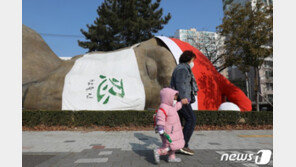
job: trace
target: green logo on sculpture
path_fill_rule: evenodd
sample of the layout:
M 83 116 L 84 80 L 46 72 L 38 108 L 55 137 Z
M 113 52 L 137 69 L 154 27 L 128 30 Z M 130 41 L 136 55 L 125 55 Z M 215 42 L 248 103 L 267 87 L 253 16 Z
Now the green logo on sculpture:
M 119 97 L 123 98 L 125 94 L 123 86 L 123 83 L 122 78 L 120 81 L 114 78 L 110 79 L 109 77 L 107 80 L 107 77 L 103 75 L 98 76 L 102 79 L 102 81 L 99 85 L 97 91 L 97 99 L 99 103 L 103 98 L 106 94 L 107 98 L 104 100 L 103 104 L 107 104 L 109 100 L 110 96 L 111 95 L 115 96 L 119 96 Z M 110 81 L 111 85 L 110 84 L 109 86 L 107 81 Z M 118 88 L 119 92 L 118 92 L 114 90 L 117 90 Z M 116 89 L 113 88 L 115 87 Z

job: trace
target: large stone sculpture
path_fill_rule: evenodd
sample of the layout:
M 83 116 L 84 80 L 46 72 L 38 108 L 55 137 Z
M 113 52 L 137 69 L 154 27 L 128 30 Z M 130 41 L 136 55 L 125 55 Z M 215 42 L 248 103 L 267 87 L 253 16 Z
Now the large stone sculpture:
M 50 49 L 40 36 L 34 31 L 23 25 L 23 109 L 36 110 L 62 110 L 62 99 L 65 77 L 72 68 L 76 60 L 83 55 L 78 55 L 69 60 L 60 60 Z M 160 102 L 159 97 L 159 93 L 162 88 L 170 85 L 170 81 L 173 70 L 176 66 L 176 62 L 174 56 L 166 45 L 159 39 L 153 38 L 143 42 L 133 48 L 135 53 L 141 78 L 145 91 L 145 109 L 153 108 L 157 108 Z M 195 48 L 184 42 L 173 39 L 183 51 L 185 49 L 193 50 L 198 56 L 193 71 L 200 89 L 200 97 L 198 98 L 200 109 L 205 110 L 217 110 L 221 103 L 225 102 L 226 98 L 237 105 L 243 111 L 251 111 L 251 105 L 250 101 L 239 88 L 236 87 L 220 74 L 215 69 L 209 60 L 200 52 Z
M 23 50 L 27 50 L 25 56 L 23 51 L 23 88 L 28 87 L 25 92 L 23 91 L 23 109 L 44 110 L 61 110 L 62 102 L 62 95 L 65 76 L 71 69 L 77 59 L 83 55 L 74 56 L 71 60 L 61 60 L 56 56 L 54 55 L 57 60 L 53 63 L 44 64 L 42 59 L 37 57 L 48 58 L 51 62 L 52 51 L 47 47 L 45 50 L 43 45 L 47 45 L 37 33 L 23 25 L 23 36 L 38 36 L 38 38 L 31 38 L 29 41 L 28 38 L 23 38 Z M 150 39 L 150 40 L 143 42 L 138 46 L 134 48 L 142 81 L 144 85 L 146 97 L 145 108 L 156 108 L 159 104 L 159 92 L 162 87 L 169 86 L 170 78 L 176 63 L 171 53 L 162 42 L 154 38 Z M 27 81 L 24 77 L 31 74 L 27 68 L 32 66 L 36 67 L 33 71 L 45 68 L 44 69 L 48 70 L 38 77 L 28 86 L 26 87 Z M 33 57 L 31 53 L 39 53 Z M 50 66 L 54 64 L 54 69 Z M 39 50 L 45 51 L 43 52 L 39 52 Z M 37 45 L 36 43 L 42 43 Z M 24 59 L 28 59 L 25 62 Z M 44 59 L 45 63 L 46 59 Z
M 23 92 L 22 90 L 23 103 L 28 90 L 28 89 L 32 84 L 40 82 L 41 80 L 46 78 L 49 74 L 55 70 L 61 65 L 62 61 L 62 60 L 55 55 L 55 54 L 44 41 L 40 35 L 33 30 L 24 25 L 22 27 L 22 82 Z

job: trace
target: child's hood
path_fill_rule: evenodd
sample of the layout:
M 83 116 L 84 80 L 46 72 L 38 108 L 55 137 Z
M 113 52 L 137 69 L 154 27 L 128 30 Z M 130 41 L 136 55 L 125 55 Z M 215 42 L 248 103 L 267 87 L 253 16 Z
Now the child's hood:
M 170 88 L 164 88 L 160 91 L 161 103 L 162 103 L 166 104 L 170 106 L 173 106 L 173 102 L 175 94 L 176 94 L 179 92 Z

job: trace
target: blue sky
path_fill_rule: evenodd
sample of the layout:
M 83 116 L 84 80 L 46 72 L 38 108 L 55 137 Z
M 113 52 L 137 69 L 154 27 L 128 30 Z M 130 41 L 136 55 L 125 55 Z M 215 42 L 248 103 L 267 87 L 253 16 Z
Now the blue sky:
M 96 11 L 98 6 L 104 1 L 102 0 L 22 0 L 23 7 L 22 10 L 22 20 L 23 24 L 33 29 L 39 33 L 55 34 L 74 35 L 78 37 L 61 37 L 41 35 L 53 51 L 60 57 L 72 57 L 76 55 L 85 53 L 87 50 L 78 46 L 77 40 L 84 40 L 83 36 L 80 31 L 81 28 L 86 30 L 86 24 L 92 24 L 97 15 Z M 172 36 L 177 29 L 187 29 L 193 27 L 199 30 L 216 31 L 216 26 L 222 23 L 223 14 L 222 5 L 222 0 L 162 0 L 161 5 L 165 15 L 169 12 L 171 13 L 172 17 L 168 24 L 160 31 L 156 35 Z

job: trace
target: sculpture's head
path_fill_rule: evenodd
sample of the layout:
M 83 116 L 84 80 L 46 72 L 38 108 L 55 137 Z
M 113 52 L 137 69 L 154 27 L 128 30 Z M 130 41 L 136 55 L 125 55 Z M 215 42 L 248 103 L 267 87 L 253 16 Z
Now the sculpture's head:
M 176 66 L 176 62 L 172 54 L 163 42 L 156 38 L 153 38 L 149 40 L 141 43 L 136 47 L 134 49 L 136 55 L 141 78 L 145 88 L 146 100 L 146 105 L 145 103 L 146 108 L 157 108 L 160 103 L 160 98 L 159 94 L 160 90 L 164 87 L 169 87 L 170 83 L 171 76 L 173 71 Z

